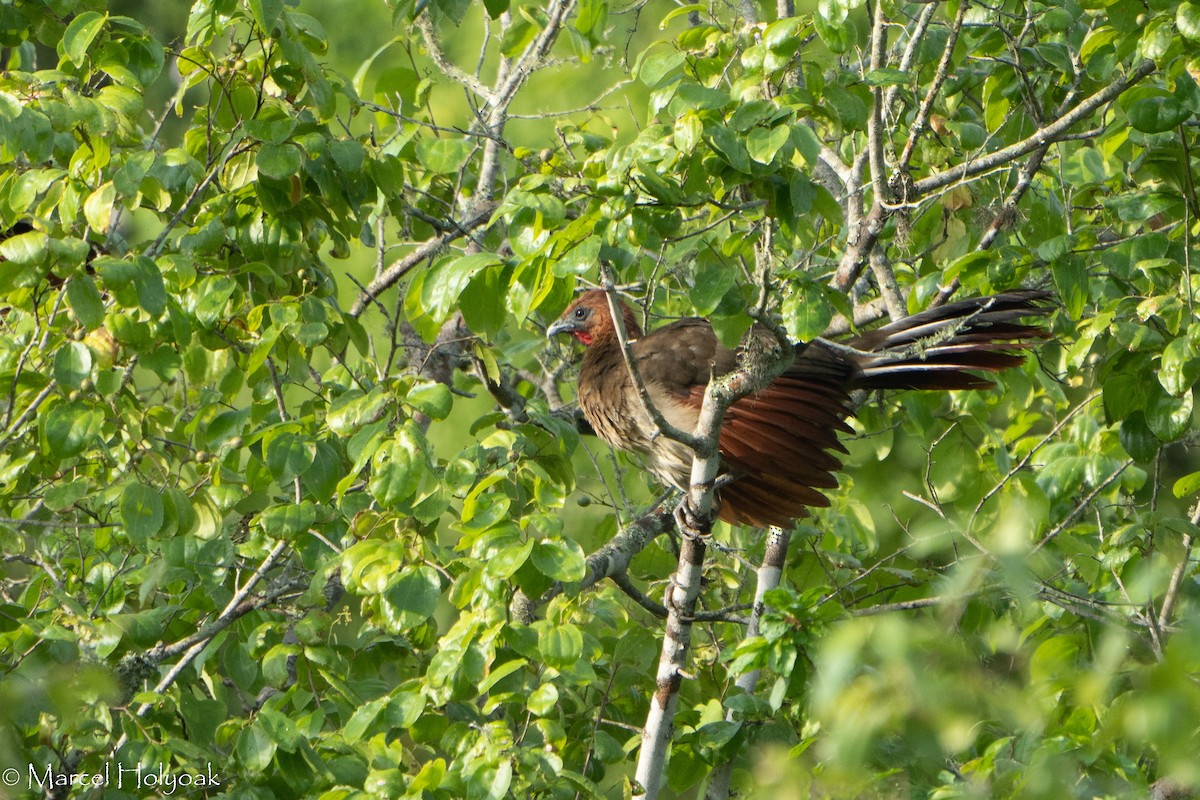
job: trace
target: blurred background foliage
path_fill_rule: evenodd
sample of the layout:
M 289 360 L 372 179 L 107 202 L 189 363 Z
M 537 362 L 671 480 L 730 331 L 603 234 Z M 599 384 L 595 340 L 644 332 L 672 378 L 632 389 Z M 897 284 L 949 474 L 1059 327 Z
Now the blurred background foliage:
M 570 348 L 546 344 L 541 332 L 604 261 L 650 322 L 699 313 L 735 342 L 764 283 L 788 332 L 802 340 L 918 309 L 947 296 L 1039 285 L 1058 294 L 1052 340 L 991 391 L 870 397 L 855 421 L 841 487 L 798 529 L 758 637 L 743 636 L 763 533 L 717 527 L 727 551 L 711 560 L 663 796 L 715 796 L 713 769 L 731 763 L 733 788 L 748 797 L 1181 797 L 1200 787 L 1200 630 L 1197 626 L 1194 385 L 1200 376 L 1200 326 L 1194 312 L 1200 6 L 1190 2 L 810 3 L 799 5 L 558 2 L 200 0 L 197 4 L 43 0 L 0 7 L 0 493 L 0 769 L 19 770 L 8 795 L 94 796 L 87 787 L 41 787 L 30 775 L 93 775 L 110 764 L 222 779 L 208 797 L 626 797 L 651 692 L 662 621 L 652 612 L 676 564 L 667 533 L 623 551 L 632 560 L 621 584 L 597 579 L 595 557 L 612 538 L 646 523 L 662 494 L 633 463 L 580 434 L 571 407 Z M 732 690 L 734 676 L 764 668 L 758 693 Z M 104 797 L 146 796 L 111 784 Z M 882 137 L 871 167 L 871 125 Z

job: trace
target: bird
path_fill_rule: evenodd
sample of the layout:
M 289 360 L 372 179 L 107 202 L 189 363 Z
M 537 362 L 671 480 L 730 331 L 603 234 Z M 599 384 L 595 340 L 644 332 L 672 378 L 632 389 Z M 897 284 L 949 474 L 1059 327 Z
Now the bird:
M 721 464 L 716 501 L 721 521 L 758 527 L 785 526 L 830 502 L 821 490 L 836 488 L 841 462 L 835 453 L 847 453 L 838 436 L 853 431 L 846 422 L 863 391 L 908 389 L 949 390 L 988 388 L 994 384 L 980 373 L 995 373 L 1024 363 L 1026 352 L 1050 334 L 1030 319 L 1048 314 L 1050 293 L 1034 289 L 1020 289 L 936 306 L 839 342 L 819 338 L 794 344 L 791 364 L 764 389 L 735 401 L 726 412 L 718 435 Z M 662 434 L 644 404 L 625 361 L 604 289 L 584 291 L 546 331 L 547 337 L 569 334 L 586 347 L 578 373 L 577 402 L 592 430 L 610 446 L 640 455 L 651 472 L 664 484 L 688 492 L 694 453 L 691 448 Z M 644 334 L 629 306 L 621 301 L 624 328 L 646 395 L 667 423 L 689 433 L 695 429 L 708 382 L 737 368 L 741 347 L 722 346 L 709 321 L 697 317 L 681 318 Z M 774 335 L 758 325 L 751 335 Z

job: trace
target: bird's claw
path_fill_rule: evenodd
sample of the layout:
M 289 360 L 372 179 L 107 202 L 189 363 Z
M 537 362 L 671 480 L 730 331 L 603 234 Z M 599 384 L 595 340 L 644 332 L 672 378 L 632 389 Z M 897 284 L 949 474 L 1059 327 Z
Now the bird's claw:
M 690 496 L 685 495 L 675 510 L 674 515 L 677 526 L 682 536 L 691 540 L 700 539 L 706 541 L 711 534 L 711 519 L 706 519 L 696 511 L 692 505 Z

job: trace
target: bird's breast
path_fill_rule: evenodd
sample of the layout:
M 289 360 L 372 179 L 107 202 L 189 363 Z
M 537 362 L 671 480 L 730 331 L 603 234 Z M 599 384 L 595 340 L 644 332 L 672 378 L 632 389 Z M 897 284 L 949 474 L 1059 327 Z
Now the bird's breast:
M 647 412 L 618 347 L 611 352 L 590 350 L 581 366 L 578 398 L 581 409 L 597 435 L 614 448 L 635 452 L 646 457 L 647 466 L 664 482 L 685 489 L 688 485 L 693 455 L 688 447 L 661 434 L 651 415 Z M 691 432 L 696 424 L 698 410 L 689 405 L 686 397 L 670 392 L 650 376 L 642 374 L 650 401 L 669 425 Z

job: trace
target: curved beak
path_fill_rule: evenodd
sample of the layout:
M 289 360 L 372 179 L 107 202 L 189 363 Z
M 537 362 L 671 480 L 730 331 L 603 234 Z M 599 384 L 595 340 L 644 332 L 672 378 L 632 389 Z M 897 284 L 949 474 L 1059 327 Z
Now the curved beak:
M 547 328 L 546 333 L 547 338 L 566 333 L 574 333 L 579 330 L 579 326 L 572 320 L 563 320 L 561 319 Z

